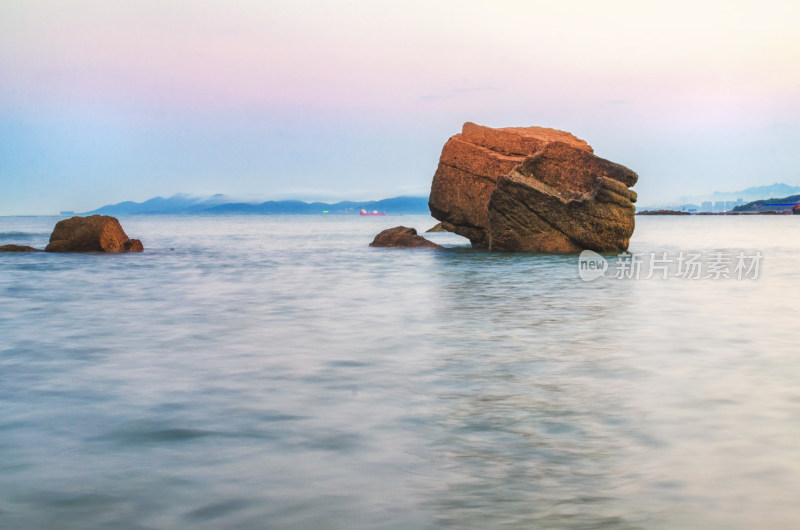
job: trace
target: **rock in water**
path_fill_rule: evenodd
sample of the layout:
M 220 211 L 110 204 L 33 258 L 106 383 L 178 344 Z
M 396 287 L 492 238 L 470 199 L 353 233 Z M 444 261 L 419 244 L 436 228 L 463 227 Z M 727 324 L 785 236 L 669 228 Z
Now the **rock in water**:
M 44 250 L 48 252 L 89 252 L 94 251 L 114 253 L 133 252 L 143 252 L 143 244 L 137 239 L 129 239 L 116 218 L 109 216 L 94 215 L 86 217 L 77 216 L 60 221 L 56 225 L 51 235 L 49 244 Z
M 390 229 L 384 230 L 376 236 L 370 246 L 375 247 L 397 247 L 420 248 L 430 248 L 439 249 L 444 248 L 418 235 L 416 229 L 402 226 L 398 226 Z
M 13 244 L 8 244 L 4 245 L 0 245 L 0 252 L 40 252 L 41 250 L 28 246 L 19 245 Z
M 575 252 L 585 249 L 600 251 L 620 251 L 626 249 L 633 232 L 636 194 L 628 188 L 637 182 L 637 174 L 627 168 L 595 156 L 587 143 L 566 132 L 538 127 L 493 129 L 466 122 L 461 133 L 454 136 L 445 144 L 433 182 L 429 202 L 432 215 L 454 232 L 470 239 L 473 247 L 504 251 Z
M 433 180 L 429 202 L 429 206 L 433 216 L 452 228 L 453 232 L 468 238 L 476 248 L 488 248 L 488 204 L 499 177 L 508 174 L 529 156 L 534 154 L 550 143 L 557 141 L 592 153 L 592 148 L 585 142 L 566 132 L 539 127 L 494 129 L 466 122 L 461 133 L 450 138 L 443 148 L 439 164 Z

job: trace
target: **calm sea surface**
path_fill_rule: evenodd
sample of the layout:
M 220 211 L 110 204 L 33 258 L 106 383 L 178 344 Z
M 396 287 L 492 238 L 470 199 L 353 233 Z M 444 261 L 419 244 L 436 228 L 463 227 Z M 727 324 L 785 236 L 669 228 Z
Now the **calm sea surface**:
M 676 259 L 681 253 L 700 252 L 707 267 L 713 254 L 762 253 L 757 279 L 654 278 L 614 279 L 620 259 L 610 255 L 607 275 L 590 282 L 579 278 L 577 256 L 509 255 L 470 251 L 461 237 L 431 233 L 430 238 L 451 248 L 441 252 L 368 248 L 377 231 L 401 224 L 424 230 L 435 224 L 428 216 L 233 217 L 121 217 L 128 235 L 143 240 L 144 254 L 112 255 L 0 254 L 0 528 L 54 528 L 300 528 L 304 529 L 547 528 L 799 528 L 800 512 L 800 216 L 639 218 L 630 251 Z M 45 246 L 57 217 L 0 217 L 0 242 Z

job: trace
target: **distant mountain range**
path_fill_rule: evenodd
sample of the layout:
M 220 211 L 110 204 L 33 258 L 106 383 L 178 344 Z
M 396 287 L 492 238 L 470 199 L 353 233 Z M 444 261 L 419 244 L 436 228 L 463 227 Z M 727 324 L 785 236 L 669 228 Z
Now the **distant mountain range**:
M 99 214 L 119 216 L 128 215 L 224 215 L 247 214 L 273 215 L 320 214 L 358 214 L 360 210 L 384 212 L 388 214 L 429 214 L 428 197 L 397 197 L 372 201 L 344 201 L 333 203 L 288 200 L 257 202 L 243 202 L 221 194 L 205 197 L 198 197 L 187 194 L 177 194 L 167 198 L 155 197 L 143 202 L 128 201 L 103 206 L 84 215 Z M 711 194 L 700 196 L 684 196 L 668 203 L 644 206 L 637 206 L 637 210 L 648 210 L 667 209 L 703 212 L 705 203 L 711 203 L 716 210 L 721 203 L 724 210 L 755 211 L 773 208 L 763 205 L 767 203 L 781 203 L 796 202 L 795 198 L 800 194 L 800 186 L 792 186 L 781 182 L 770 185 L 753 187 L 733 192 L 716 191 Z
M 156 197 L 143 202 L 127 201 L 104 206 L 83 215 L 99 214 L 116 216 L 127 215 L 188 215 L 279 214 L 357 214 L 362 210 L 384 212 L 388 214 L 429 214 L 428 197 L 398 197 L 373 201 L 344 201 L 335 203 L 307 202 L 296 200 L 269 201 L 257 203 L 239 202 L 220 194 L 208 198 L 196 197 L 185 194 L 177 194 L 168 198 Z
M 694 196 L 683 196 L 667 203 L 644 206 L 637 206 L 637 210 L 671 209 L 688 211 L 693 210 L 702 211 L 703 203 L 711 203 L 715 209 L 718 203 L 725 203 L 724 209 L 729 210 L 736 206 L 755 201 L 777 197 L 784 197 L 800 193 L 800 186 L 793 186 L 782 183 L 775 183 L 770 185 L 751 187 L 740 191 L 728 192 L 716 191 L 710 194 Z

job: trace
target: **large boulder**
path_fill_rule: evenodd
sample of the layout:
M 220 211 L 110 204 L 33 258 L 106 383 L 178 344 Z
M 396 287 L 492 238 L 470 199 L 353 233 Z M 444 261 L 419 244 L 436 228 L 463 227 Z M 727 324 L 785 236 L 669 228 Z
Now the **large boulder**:
M 538 127 L 493 129 L 466 122 L 461 133 L 454 136 L 445 144 L 433 182 L 429 202 L 431 214 L 450 230 L 469 239 L 473 247 L 503 251 L 578 252 L 584 249 L 599 251 L 620 251 L 626 249 L 633 232 L 636 194 L 628 188 L 637 183 L 637 174 L 625 167 L 595 156 L 587 143 L 566 132 Z
M 143 251 L 142 243 L 137 239 L 129 239 L 116 218 L 109 216 L 93 215 L 86 217 L 77 216 L 60 221 L 56 225 L 51 235 L 49 244 L 44 250 L 48 252 L 106 252 L 110 253 L 139 252 Z
M 525 161 L 527 157 L 536 153 L 549 144 L 557 141 L 591 153 L 592 149 L 587 143 L 566 132 L 540 127 L 494 129 L 468 122 L 463 125 L 462 132 L 451 137 L 444 146 L 432 184 L 429 205 L 432 215 L 458 234 L 468 238 L 476 248 L 488 248 L 488 204 L 499 177 L 505 175 Z
M 376 236 L 370 246 L 375 247 L 394 247 L 417 248 L 426 248 L 439 249 L 444 248 L 439 245 L 417 234 L 416 229 L 402 226 L 384 230 Z

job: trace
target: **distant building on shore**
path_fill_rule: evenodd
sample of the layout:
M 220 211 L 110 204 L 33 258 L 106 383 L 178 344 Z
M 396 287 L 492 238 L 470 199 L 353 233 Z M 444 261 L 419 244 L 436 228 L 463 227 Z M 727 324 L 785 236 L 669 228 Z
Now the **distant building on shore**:
M 720 212 L 724 212 L 725 210 L 725 201 L 716 201 L 715 203 L 714 201 L 714 206 L 713 211 L 718 213 Z
M 735 201 L 726 201 L 725 206 L 726 211 L 730 211 L 734 209 L 736 207 L 744 204 L 743 198 L 739 198 Z
M 700 211 L 703 212 L 711 212 L 712 210 L 712 202 L 710 201 L 705 201 L 701 203 Z

